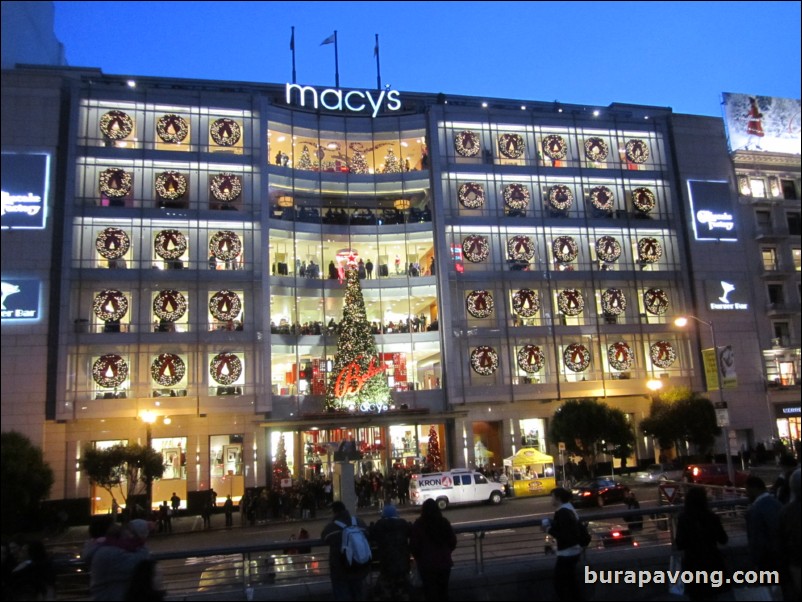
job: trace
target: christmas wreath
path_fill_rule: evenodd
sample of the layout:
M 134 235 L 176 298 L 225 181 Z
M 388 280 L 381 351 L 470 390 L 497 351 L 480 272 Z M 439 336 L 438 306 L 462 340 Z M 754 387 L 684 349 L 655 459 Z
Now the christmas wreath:
M 644 187 L 640 187 L 633 190 L 633 204 L 637 210 L 643 213 L 648 213 L 652 211 L 656 204 L 655 194 L 649 189 Z
M 603 236 L 596 240 L 595 248 L 598 258 L 602 261 L 610 263 L 617 261 L 620 257 L 623 249 L 617 239 L 611 236 Z
M 117 110 L 113 110 L 102 115 L 99 122 L 99 126 L 102 134 L 111 140 L 119 140 L 127 138 L 133 132 L 133 120 L 129 115 L 122 111 Z
M 575 261 L 578 256 L 578 245 L 572 236 L 559 236 L 552 242 L 552 250 L 556 260 L 562 263 L 569 263 Z
M 545 360 L 544 354 L 539 346 L 528 344 L 519 349 L 517 353 L 517 361 L 518 367 L 528 374 L 532 374 L 538 372 L 543 368 Z
M 567 145 L 563 137 L 558 135 L 547 135 L 542 141 L 541 146 L 544 154 L 549 158 L 553 160 L 561 160 L 566 158 L 567 154 Z
M 662 257 L 663 253 L 662 247 L 659 241 L 652 237 L 646 237 L 639 240 L 637 244 L 638 254 L 638 259 L 643 263 L 655 263 Z
M 535 247 L 531 238 L 523 235 L 517 235 L 509 239 L 507 245 L 508 255 L 511 260 L 516 261 L 523 261 L 528 262 L 534 258 L 535 252 Z
M 574 343 L 567 346 L 563 353 L 563 360 L 567 368 L 574 372 L 581 372 L 587 369 L 590 364 L 590 351 L 583 345 Z
M 537 314 L 540 308 L 540 298 L 537 292 L 530 289 L 521 289 L 513 294 L 512 299 L 513 311 L 518 315 L 524 318 L 528 318 Z
M 479 346 L 472 350 L 470 357 L 470 364 L 473 370 L 478 374 L 486 376 L 494 374 L 498 370 L 499 361 L 497 352 L 491 346 Z
M 668 311 L 669 305 L 668 296 L 664 290 L 657 288 L 650 288 L 643 295 L 645 310 L 654 315 L 663 315 Z
M 242 191 L 242 181 L 240 177 L 231 173 L 221 173 L 211 178 L 210 188 L 210 192 L 216 200 L 223 202 L 228 202 L 236 200 L 240 195 Z
M 220 353 L 213 358 L 210 363 L 210 374 L 215 382 L 221 385 L 230 385 L 235 383 L 240 377 L 242 373 L 242 364 L 239 358 L 232 353 Z
M 102 194 L 109 198 L 120 198 L 124 197 L 130 193 L 132 185 L 132 178 L 131 174 L 122 169 L 116 168 L 110 168 L 100 173 L 99 180 L 100 190 Z
M 479 137 L 474 131 L 461 131 L 455 135 L 455 150 L 460 156 L 467 157 L 474 157 L 480 154 L 481 149 Z
M 613 369 L 621 371 L 630 370 L 634 363 L 634 354 L 630 346 L 626 342 L 618 341 L 608 346 L 607 354 L 610 365 Z
M 638 164 L 646 163 L 649 157 L 650 153 L 647 143 L 643 140 L 639 139 L 631 139 L 626 143 L 625 150 L 627 160 L 633 163 Z
M 183 117 L 173 114 L 166 114 L 158 119 L 156 125 L 157 136 L 164 142 L 177 144 L 183 142 L 189 133 L 189 125 Z
M 158 293 L 153 302 L 153 313 L 161 320 L 169 322 L 174 322 L 181 318 L 186 312 L 188 305 L 186 298 L 181 292 L 173 289 L 165 289 Z
M 153 381 L 162 386 L 173 386 L 178 384 L 183 378 L 186 372 L 186 367 L 181 357 L 175 354 L 165 353 L 157 356 L 153 361 L 151 365 L 151 374 Z
M 463 206 L 469 209 L 478 209 L 484 206 L 485 200 L 485 192 L 483 184 L 474 182 L 469 182 L 461 185 L 458 190 L 458 200 Z
M 557 185 L 550 188 L 548 194 L 549 203 L 554 210 L 563 211 L 567 211 L 572 206 L 574 198 L 573 194 L 569 187 L 564 185 Z
M 523 210 L 528 206 L 530 199 L 530 192 L 528 187 L 522 184 L 511 184 L 503 187 L 502 195 L 506 206 L 511 209 L 516 210 Z
M 609 148 L 606 142 L 602 138 L 596 137 L 592 137 L 587 139 L 586 139 L 584 144 L 585 154 L 588 160 L 595 162 L 600 162 L 605 160 L 609 153 Z
M 242 309 L 242 304 L 239 296 L 235 292 L 228 290 L 221 290 L 214 294 L 209 301 L 209 310 L 212 316 L 217 320 L 225 322 L 236 319 L 239 315 Z
M 169 200 L 175 200 L 180 198 L 187 192 L 187 180 L 185 176 L 176 171 L 166 171 L 159 174 L 155 181 L 155 187 L 157 195 L 162 199 Z
M 494 309 L 494 302 L 492 294 L 486 290 L 473 291 L 467 296 L 466 301 L 467 309 L 470 315 L 476 318 L 485 318 L 491 315 Z
M 172 260 L 180 258 L 187 251 L 187 240 L 185 235 L 180 231 L 173 229 L 167 229 L 159 232 L 156 237 L 154 244 L 154 249 L 156 254 L 163 259 L 168 260 Z
M 498 146 L 500 154 L 509 159 L 517 159 L 523 156 L 525 149 L 523 137 L 519 134 L 506 133 L 499 136 L 498 139 Z
M 580 291 L 576 289 L 563 289 L 558 295 L 557 300 L 559 309 L 565 316 L 576 316 L 582 313 L 584 308 L 584 299 Z
M 213 140 L 217 145 L 229 147 L 237 144 L 241 137 L 241 127 L 236 121 L 228 118 L 222 118 L 214 121 L 210 127 L 210 134 Z
M 93 312 L 99 319 L 105 322 L 118 321 L 127 314 L 129 303 L 125 295 L 119 290 L 110 289 L 99 292 L 96 296 L 93 302 Z
M 237 234 L 232 231 L 218 231 L 210 238 L 209 249 L 211 254 L 217 259 L 223 261 L 230 261 L 236 259 L 240 254 L 242 250 L 242 243 Z
M 465 257 L 472 263 L 478 263 L 487 259 L 489 255 L 489 245 L 487 237 L 480 235 L 469 235 L 463 241 L 462 246 Z
M 128 377 L 129 369 L 127 363 L 120 355 L 114 354 L 107 354 L 100 357 L 93 363 L 92 372 L 93 379 L 95 383 L 104 388 L 116 388 L 126 381 Z
M 122 257 L 130 250 L 130 239 L 128 235 L 124 230 L 117 228 L 109 227 L 98 233 L 95 244 L 96 249 L 99 255 L 105 259 L 114 260 Z
M 613 210 L 614 206 L 614 195 L 612 190 L 605 186 L 598 186 L 593 188 L 589 192 L 589 197 L 593 207 L 598 210 L 608 212 Z
M 613 316 L 622 314 L 625 311 L 627 304 L 626 298 L 624 294 L 620 289 L 614 288 L 609 288 L 601 294 L 601 302 L 603 314 Z
M 668 341 L 660 340 L 650 346 L 650 357 L 653 364 L 658 367 L 663 368 L 669 368 L 676 360 L 676 353 L 672 345 Z

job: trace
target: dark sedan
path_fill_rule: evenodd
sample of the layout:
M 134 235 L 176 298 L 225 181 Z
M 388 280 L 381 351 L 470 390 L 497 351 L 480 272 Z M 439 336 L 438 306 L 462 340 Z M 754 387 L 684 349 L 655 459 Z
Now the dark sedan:
M 573 505 L 580 506 L 592 505 L 603 506 L 607 504 L 619 502 L 624 502 L 629 489 L 626 485 L 607 478 L 598 478 L 579 482 L 572 488 L 573 498 Z

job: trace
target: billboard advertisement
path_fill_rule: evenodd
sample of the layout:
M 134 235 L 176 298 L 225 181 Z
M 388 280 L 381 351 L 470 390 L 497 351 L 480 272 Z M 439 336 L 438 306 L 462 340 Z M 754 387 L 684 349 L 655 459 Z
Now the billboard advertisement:
M 727 241 L 737 241 L 737 233 L 733 207 L 732 196 L 729 183 L 725 181 L 687 180 L 691 209 L 693 216 L 693 228 L 696 240 Z
M 743 94 L 723 93 L 724 117 L 731 151 L 743 150 L 785 153 L 799 155 L 801 138 L 800 119 L 800 99 L 791 99 Z
M 50 156 L 46 154 L 26 153 L 4 153 L 2 155 L 2 229 L 45 229 Z

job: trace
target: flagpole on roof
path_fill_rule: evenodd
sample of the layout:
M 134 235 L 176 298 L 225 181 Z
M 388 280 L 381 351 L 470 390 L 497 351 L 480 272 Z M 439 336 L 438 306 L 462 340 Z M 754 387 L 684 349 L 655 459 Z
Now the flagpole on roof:
M 338 45 L 337 32 L 335 29 L 333 35 L 329 36 L 320 43 L 323 45 L 334 43 L 335 47 L 335 87 L 339 88 L 339 78 L 338 55 Z
M 334 34 L 335 56 L 335 87 L 338 88 L 340 87 L 339 79 L 338 58 L 338 47 L 337 32 L 335 29 Z
M 378 34 L 375 34 L 375 42 L 374 55 L 376 59 L 377 75 L 377 89 L 381 91 L 381 80 L 380 69 L 379 46 L 379 38 Z
M 296 65 L 295 42 L 295 28 L 293 25 L 291 29 L 292 31 L 290 43 L 290 48 L 292 52 L 292 83 L 295 84 L 296 82 Z

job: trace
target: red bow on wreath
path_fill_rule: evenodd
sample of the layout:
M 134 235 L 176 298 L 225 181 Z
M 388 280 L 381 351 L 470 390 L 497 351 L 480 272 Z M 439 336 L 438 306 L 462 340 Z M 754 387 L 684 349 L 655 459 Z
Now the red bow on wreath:
M 479 236 L 472 236 L 467 238 L 467 241 L 469 244 L 467 252 L 472 254 L 481 252 L 484 241 L 483 237 Z

